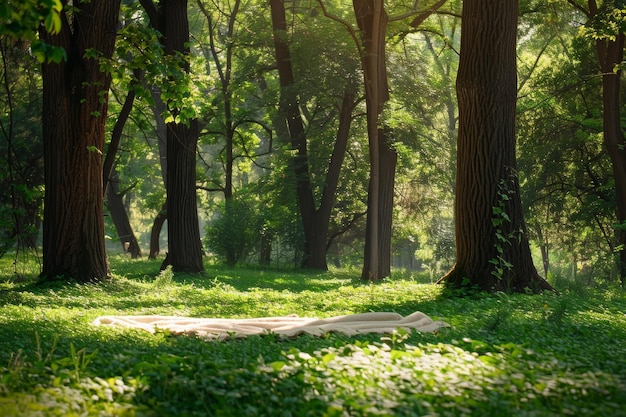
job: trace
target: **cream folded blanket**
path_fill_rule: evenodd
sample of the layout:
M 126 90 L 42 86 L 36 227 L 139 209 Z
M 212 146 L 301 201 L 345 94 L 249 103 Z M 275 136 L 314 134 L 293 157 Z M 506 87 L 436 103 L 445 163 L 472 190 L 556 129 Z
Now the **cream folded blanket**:
M 121 316 L 102 316 L 95 319 L 93 325 L 111 325 L 142 329 L 153 332 L 157 329 L 167 330 L 175 334 L 191 334 L 208 339 L 220 339 L 272 333 L 286 337 L 291 337 L 301 334 L 308 334 L 318 336 L 328 332 L 338 332 L 348 335 L 368 333 L 391 333 L 399 327 L 408 331 L 415 330 L 421 332 L 433 332 L 443 327 L 448 327 L 447 323 L 440 321 L 434 321 L 422 312 L 416 312 L 404 317 L 399 314 L 390 312 L 374 312 L 331 317 L 323 319 L 295 317 L 291 316 L 242 319 L 200 318 L 153 315 Z

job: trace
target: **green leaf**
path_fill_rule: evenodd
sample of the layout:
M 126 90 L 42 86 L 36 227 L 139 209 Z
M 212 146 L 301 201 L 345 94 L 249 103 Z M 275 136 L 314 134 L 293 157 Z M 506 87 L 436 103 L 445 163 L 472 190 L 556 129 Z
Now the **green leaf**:
M 88 146 L 87 149 L 90 152 L 94 152 L 99 154 L 102 155 L 102 151 L 95 146 L 91 145 L 93 146 Z
M 272 362 L 270 365 L 274 371 L 279 371 L 287 364 L 283 361 L 274 361 L 276 362 Z
M 61 31 L 62 27 L 62 23 L 60 15 L 56 11 L 52 11 L 46 16 L 44 25 L 47 31 L 52 34 L 57 34 Z
M 322 361 L 325 365 L 329 363 L 330 362 L 335 359 L 336 355 L 332 353 L 328 353 L 322 357 Z

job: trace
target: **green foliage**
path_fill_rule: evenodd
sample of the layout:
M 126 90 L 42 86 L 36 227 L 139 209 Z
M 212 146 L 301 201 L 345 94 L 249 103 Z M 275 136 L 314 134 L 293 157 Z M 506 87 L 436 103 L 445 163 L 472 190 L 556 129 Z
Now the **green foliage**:
M 61 21 L 60 14 L 63 7 L 60 0 L 27 0 L 18 2 L 3 2 L 0 6 L 0 35 L 8 35 L 17 38 L 35 39 L 36 31 L 40 23 L 43 23 L 46 30 L 53 34 L 57 34 L 61 29 Z
M 58 63 L 67 57 L 64 49 L 46 43 L 37 38 L 37 30 L 41 24 L 50 34 L 58 34 L 62 28 L 61 14 L 63 6 L 60 0 L 27 0 L 16 2 L 0 2 L 0 37 L 6 37 L 29 41 L 32 54 L 42 63 L 46 61 Z
M 564 275 L 585 285 L 593 285 L 616 276 L 614 253 L 616 238 L 613 228 L 615 221 L 615 195 L 611 164 L 603 145 L 600 85 L 594 42 L 577 34 L 580 27 L 572 23 L 582 18 L 574 8 L 564 2 L 553 2 L 539 21 L 533 20 L 530 26 L 535 34 L 520 44 L 522 80 L 518 104 L 518 165 L 522 200 L 525 206 L 526 221 L 531 238 L 548 255 L 549 267 L 556 276 Z M 583 271 L 590 271 L 587 281 L 581 280 Z M 526 19 L 539 19 L 537 15 L 530 14 Z
M 394 33 L 388 43 L 388 63 L 390 88 L 392 92 L 384 123 L 392 129 L 395 140 L 394 147 L 399 154 L 396 178 L 394 208 L 394 249 L 406 245 L 409 236 L 413 236 L 418 246 L 415 256 L 433 275 L 433 279 L 437 278 L 454 264 L 454 232 L 453 209 L 456 159 L 456 126 L 457 108 L 454 88 L 458 57 L 460 27 L 457 19 L 452 16 L 433 16 L 423 23 L 424 30 L 413 33 L 406 33 L 406 22 L 391 23 L 390 34 Z M 445 7 L 454 9 L 459 6 L 458 2 L 448 1 Z
M 0 88 L 0 106 L 3 110 L 0 119 L 0 189 L 5 190 L 0 195 L 0 257 L 13 246 L 22 249 L 35 249 L 40 218 L 40 211 L 43 200 L 43 148 L 41 138 L 40 108 L 41 92 L 41 81 L 38 64 L 21 43 L 0 35 L 0 58 L 3 69 L 0 74 L 3 81 Z
M 596 14 L 583 26 L 581 26 L 579 33 L 582 36 L 592 40 L 604 40 L 615 41 L 617 37 L 625 32 L 626 28 L 626 3 L 622 0 L 604 0 L 601 3 Z
M 245 258 L 259 241 L 263 227 L 263 222 L 252 202 L 248 199 L 238 198 L 223 202 L 215 213 L 215 218 L 207 225 L 206 234 L 206 245 L 208 249 L 224 260 L 227 264 L 231 266 L 236 264 Z
M 440 298 L 440 287 L 402 279 L 391 279 L 376 285 L 361 283 L 357 273 L 341 270 L 321 274 L 254 269 L 206 268 L 210 278 L 181 274 L 169 277 L 166 285 L 157 285 L 159 261 L 136 261 L 112 257 L 113 281 L 94 285 L 10 283 L 7 268 L 0 268 L 0 384 L 0 414 L 19 417 L 36 415 L 203 416 L 211 415 L 286 416 L 381 416 L 439 415 L 443 416 L 558 415 L 622 415 L 626 402 L 626 348 L 621 341 L 626 338 L 625 293 L 614 288 L 577 293 L 561 287 L 561 295 L 482 295 L 470 299 Z M 212 342 L 192 337 L 89 325 L 96 316 L 114 314 L 160 314 L 202 317 L 254 317 L 294 314 L 319 317 L 369 311 L 396 311 L 405 315 L 417 309 L 452 325 L 436 334 L 398 333 L 349 337 L 338 334 L 281 339 L 271 335 Z

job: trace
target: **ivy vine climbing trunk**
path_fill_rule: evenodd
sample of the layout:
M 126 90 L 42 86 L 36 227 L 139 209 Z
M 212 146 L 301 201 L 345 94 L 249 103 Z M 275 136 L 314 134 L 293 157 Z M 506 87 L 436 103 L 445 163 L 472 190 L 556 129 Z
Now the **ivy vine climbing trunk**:
M 472 287 L 487 291 L 505 291 L 522 292 L 528 289 L 534 291 L 551 289 L 550 285 L 538 275 L 532 260 L 525 224 L 523 220 L 516 166 L 515 144 L 516 87 L 516 40 L 518 9 L 518 0 L 464 0 L 462 13 L 461 52 L 456 86 L 459 109 L 459 124 L 457 150 L 456 196 L 454 209 L 456 225 L 456 265 L 443 279 L 448 289 L 460 289 Z
M 104 148 L 109 86 L 111 82 L 111 76 L 100 69 L 99 56 L 110 58 L 114 50 L 120 4 L 120 0 L 93 0 L 89 2 L 74 2 L 71 11 L 61 14 L 62 28 L 58 34 L 51 34 L 42 29 L 39 35 L 46 43 L 61 47 L 66 51 L 67 59 L 59 63 L 46 62 L 42 66 L 43 92 L 43 133 L 45 172 L 44 222 L 43 231 L 43 264 L 42 277 L 49 280 L 59 277 L 71 278 L 81 282 L 101 281 L 110 277 L 104 237 L 104 203 L 102 154 Z

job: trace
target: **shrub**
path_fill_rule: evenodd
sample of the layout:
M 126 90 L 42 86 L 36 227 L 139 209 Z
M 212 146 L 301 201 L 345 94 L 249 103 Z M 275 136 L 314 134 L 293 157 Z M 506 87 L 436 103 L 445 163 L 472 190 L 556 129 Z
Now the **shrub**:
M 216 212 L 216 218 L 207 226 L 205 241 L 207 248 L 222 259 L 229 265 L 235 265 L 247 256 L 258 242 L 260 237 L 261 223 L 260 219 L 252 203 L 248 201 L 236 199 L 232 199 L 231 201 L 225 202 L 219 206 Z

